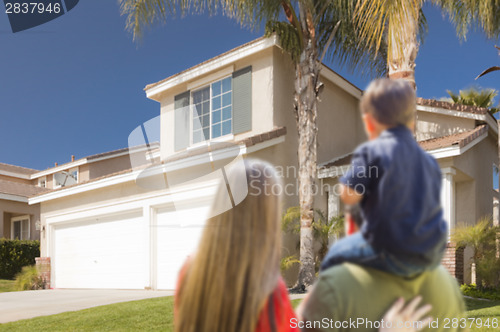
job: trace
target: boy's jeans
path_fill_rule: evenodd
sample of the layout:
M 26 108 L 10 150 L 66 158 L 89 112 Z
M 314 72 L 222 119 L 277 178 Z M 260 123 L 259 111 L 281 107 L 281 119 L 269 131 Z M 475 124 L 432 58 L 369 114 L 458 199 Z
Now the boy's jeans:
M 347 262 L 358 264 L 364 266 L 373 268 L 401 276 L 408 277 L 413 277 L 425 271 L 433 268 L 439 264 L 439 262 L 433 266 L 427 266 L 417 265 L 404 261 L 385 251 L 376 251 L 363 237 L 360 231 L 338 241 L 330 248 L 321 265 L 321 272 L 332 266 Z

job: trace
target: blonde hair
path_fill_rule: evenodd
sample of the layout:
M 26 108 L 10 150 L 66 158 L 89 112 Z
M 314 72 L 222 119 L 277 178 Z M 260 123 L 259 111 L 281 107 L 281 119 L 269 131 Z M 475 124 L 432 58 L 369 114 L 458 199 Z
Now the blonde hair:
M 411 85 L 406 81 L 401 79 L 397 80 L 382 78 L 374 81 L 370 83 L 363 96 L 360 103 L 361 112 L 372 114 L 376 121 L 384 125 L 390 126 L 403 125 L 408 125 L 414 122 L 416 110 L 416 96 L 415 91 Z
M 269 296 L 277 286 L 279 275 L 279 264 L 281 244 L 280 218 L 281 212 L 281 200 L 279 196 L 272 193 L 272 187 L 282 184 L 274 168 L 269 163 L 257 160 L 245 160 L 244 164 L 230 170 L 228 177 L 247 176 L 248 195 L 237 205 L 227 211 L 208 219 L 197 251 L 180 285 L 178 292 L 178 308 L 175 324 L 175 331 L 181 332 L 254 332 L 261 312 Z M 219 186 L 211 211 L 218 211 L 220 207 L 227 199 L 227 188 L 224 182 Z

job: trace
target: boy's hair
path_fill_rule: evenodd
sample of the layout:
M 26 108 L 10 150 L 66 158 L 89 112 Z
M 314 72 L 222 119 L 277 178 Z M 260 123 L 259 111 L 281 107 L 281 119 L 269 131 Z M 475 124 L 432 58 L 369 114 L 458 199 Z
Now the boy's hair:
M 416 109 L 416 95 L 412 86 L 404 80 L 394 80 L 385 78 L 375 80 L 370 83 L 363 96 L 360 103 L 360 108 L 363 113 L 369 113 L 380 123 L 387 126 L 408 125 L 414 120 Z

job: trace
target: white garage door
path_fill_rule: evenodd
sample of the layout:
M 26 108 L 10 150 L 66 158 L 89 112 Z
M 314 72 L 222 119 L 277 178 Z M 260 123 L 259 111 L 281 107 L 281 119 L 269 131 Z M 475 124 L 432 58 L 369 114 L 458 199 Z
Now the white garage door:
M 55 227 L 54 234 L 53 262 L 55 288 L 103 288 L 126 289 L 142 289 L 149 284 L 148 276 L 149 266 L 148 262 L 149 228 L 142 216 L 142 211 L 112 216 L 94 218 Z
M 157 209 L 157 289 L 175 289 L 179 271 L 188 256 L 192 254 L 197 247 L 200 237 L 202 233 L 209 208 L 209 202 L 182 209 L 176 211 L 172 208 Z

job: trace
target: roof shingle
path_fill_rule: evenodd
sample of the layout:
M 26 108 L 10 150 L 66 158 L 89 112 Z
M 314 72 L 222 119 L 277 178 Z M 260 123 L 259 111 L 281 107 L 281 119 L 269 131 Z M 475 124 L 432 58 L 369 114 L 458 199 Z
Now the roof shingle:
M 488 125 L 481 125 L 471 130 L 446 136 L 430 139 L 418 142 L 422 149 L 429 151 L 433 150 L 452 146 L 457 145 L 461 148 L 464 147 L 486 132 L 488 131 Z M 335 158 L 325 163 L 318 165 L 322 168 L 339 167 L 349 165 L 352 157 L 352 153 Z
M 278 127 L 270 131 L 252 136 L 240 141 L 234 143 L 226 142 L 219 143 L 211 147 L 210 148 L 210 152 L 229 147 L 234 147 L 238 145 L 243 144 L 248 147 L 286 134 L 286 127 Z M 187 150 L 166 159 L 163 163 L 173 162 L 174 161 L 179 160 L 209 152 L 206 146 L 202 146 L 198 149 Z M 49 190 L 52 192 L 58 191 L 88 183 L 94 182 L 122 174 L 131 173 L 135 169 L 128 169 L 110 174 L 104 176 L 80 183 L 65 187 Z M 144 165 L 136 168 L 136 170 L 149 167 L 154 165 Z M 38 195 L 45 193 L 46 192 L 39 192 Z
M 178 73 L 172 75 L 155 83 L 148 84 L 143 90 L 147 90 L 159 85 L 173 78 L 181 75 L 185 73 L 201 66 L 214 60 L 236 51 L 261 40 L 267 38 L 265 37 L 260 37 L 258 38 L 253 40 L 249 42 L 232 49 L 200 63 L 196 65 L 182 71 Z
M 13 195 L 25 197 L 29 197 L 38 194 L 49 191 L 49 189 L 27 184 L 22 183 L 3 180 L 0 180 L 0 193 L 8 194 Z
M 472 106 L 457 104 L 449 102 L 430 99 L 417 98 L 417 104 L 422 106 L 426 106 L 440 108 L 444 109 L 457 111 L 478 114 L 483 114 L 483 115 L 488 113 L 488 109 L 480 107 Z
M 26 175 L 30 175 L 35 173 L 39 171 L 38 170 L 32 169 L 14 165 L 4 163 L 0 163 L 0 170 L 15 173 Z
M 460 133 L 450 135 L 432 139 L 421 141 L 420 140 L 419 144 L 424 150 L 428 151 L 452 146 L 457 145 L 461 148 L 464 147 L 478 137 L 488 131 L 488 125 L 482 125 L 471 130 Z

